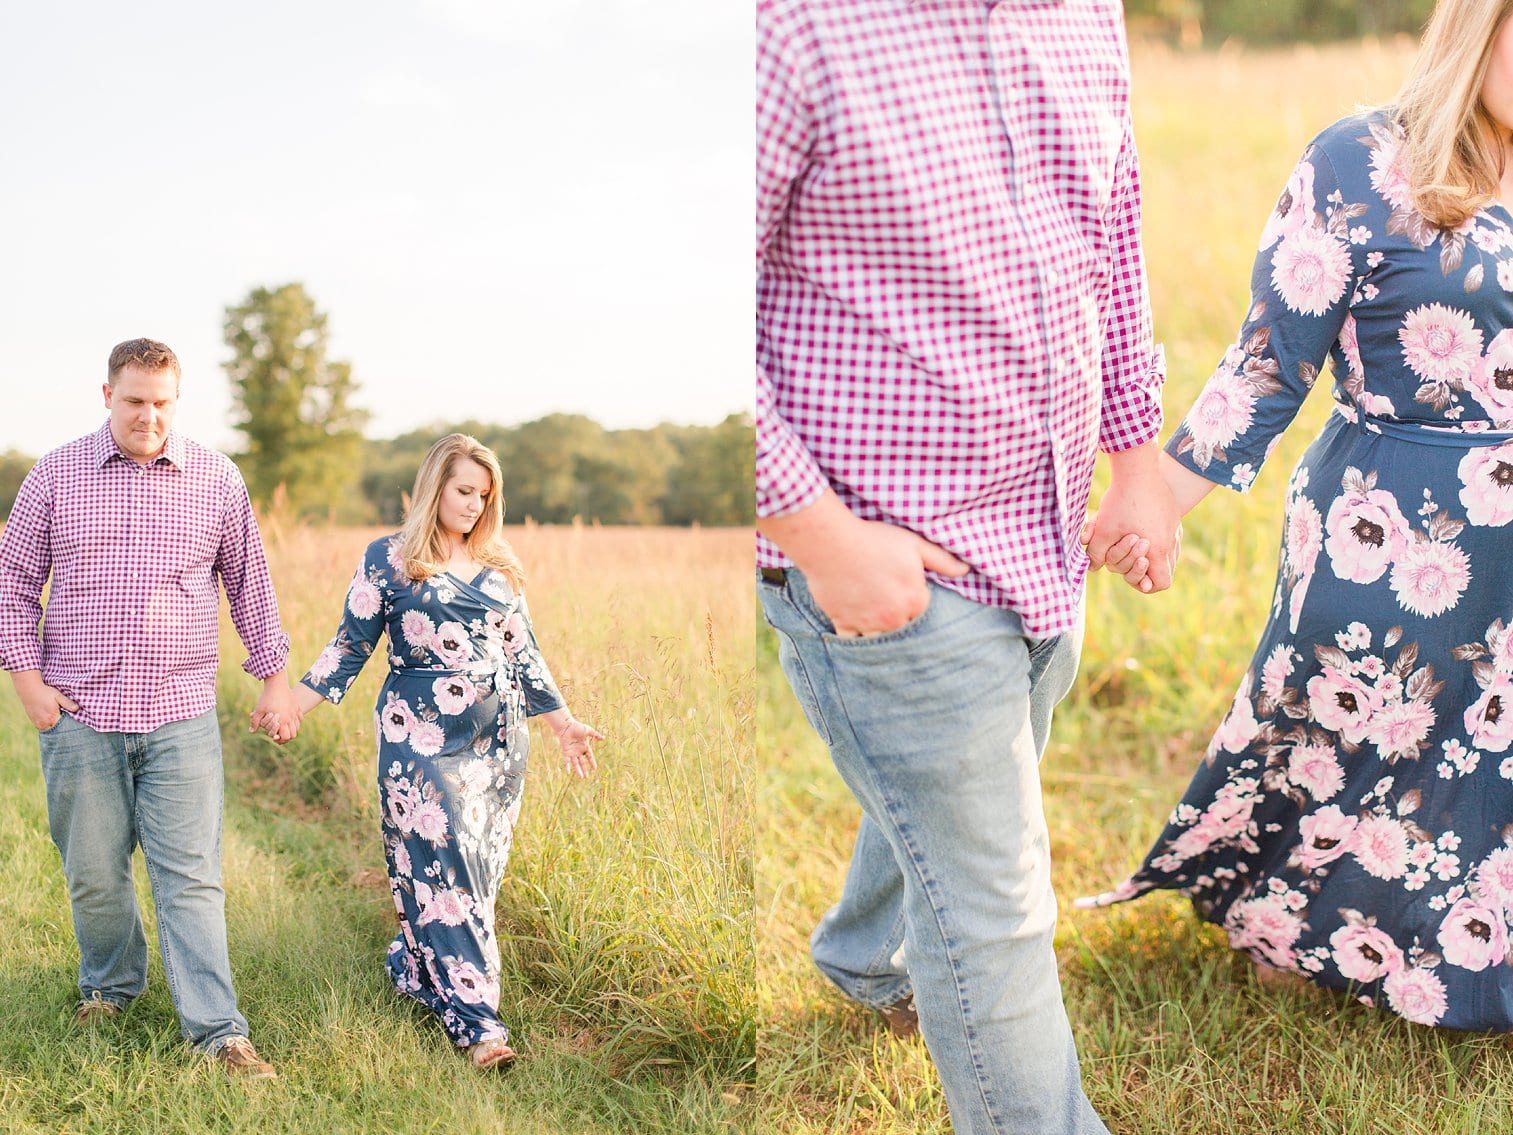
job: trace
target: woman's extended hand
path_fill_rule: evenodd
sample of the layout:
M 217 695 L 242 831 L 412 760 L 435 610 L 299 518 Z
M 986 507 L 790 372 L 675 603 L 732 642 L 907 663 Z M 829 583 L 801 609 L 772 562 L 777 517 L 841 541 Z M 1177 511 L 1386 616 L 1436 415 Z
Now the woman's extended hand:
M 556 737 L 562 752 L 565 771 L 584 780 L 595 771 L 597 765 L 591 742 L 605 740 L 604 735 L 587 723 L 568 717 L 560 729 L 553 723 Z

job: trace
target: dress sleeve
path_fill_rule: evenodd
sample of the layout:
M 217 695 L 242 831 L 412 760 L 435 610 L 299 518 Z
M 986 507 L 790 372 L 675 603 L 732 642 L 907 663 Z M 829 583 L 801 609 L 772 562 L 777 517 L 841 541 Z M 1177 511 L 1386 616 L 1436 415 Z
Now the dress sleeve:
M 334 637 L 321 652 L 301 681 L 332 704 L 339 704 L 380 641 L 392 603 L 392 572 L 384 552 L 385 543 L 381 541 L 369 547 L 348 589 L 339 627 Z
M 1252 276 L 1250 309 L 1237 337 L 1166 446 L 1166 451 L 1187 467 L 1213 481 L 1243 491 L 1248 490 L 1272 448 L 1299 411 L 1334 343 L 1340 338 L 1365 267 L 1362 249 L 1372 235 L 1363 222 L 1367 205 L 1344 200 L 1333 161 L 1317 143 L 1302 156 L 1263 232 Z
M 537 643 L 527 603 L 522 594 L 518 609 L 523 625 L 523 641 L 518 652 L 517 662 L 528 709 L 528 716 L 534 716 L 563 708 L 565 704 Z

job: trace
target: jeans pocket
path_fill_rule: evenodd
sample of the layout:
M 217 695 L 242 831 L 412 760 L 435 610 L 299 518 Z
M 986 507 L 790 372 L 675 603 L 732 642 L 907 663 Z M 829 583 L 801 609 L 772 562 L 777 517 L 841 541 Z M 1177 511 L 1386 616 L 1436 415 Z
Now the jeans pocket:
M 48 736 L 56 734 L 66 721 L 72 720 L 68 712 L 60 709 L 58 718 L 52 726 L 44 730 L 38 730 L 39 736 Z
M 833 627 L 828 624 L 823 636 L 827 644 L 846 650 L 857 650 L 875 648 L 908 639 L 924 631 L 931 620 L 937 607 L 937 598 L 940 588 L 933 583 L 928 586 L 927 604 L 924 610 L 897 628 L 882 632 L 858 636 L 841 636 L 834 633 Z

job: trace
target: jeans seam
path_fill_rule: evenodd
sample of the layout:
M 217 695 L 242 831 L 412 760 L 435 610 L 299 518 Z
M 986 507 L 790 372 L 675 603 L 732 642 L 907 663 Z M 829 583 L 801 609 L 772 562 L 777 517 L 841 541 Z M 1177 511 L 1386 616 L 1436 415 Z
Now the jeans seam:
M 961 1015 L 966 1046 L 971 1058 L 979 1097 L 984 1112 L 996 1129 L 1001 1127 L 999 1117 L 988 1096 L 976 1032 L 969 1019 L 968 1006 L 962 994 L 960 966 L 947 931 L 941 920 L 941 913 L 936 900 L 936 888 L 910 842 L 907 827 L 899 822 L 893 806 L 883 793 L 879 792 L 882 803 L 905 850 L 908 863 L 929 899 L 930 911 L 954 977 L 953 984 L 956 988 L 958 1009 Z M 845 719 L 847 729 L 860 754 L 864 752 L 859 735 L 851 718 L 840 683 L 834 683 L 834 697 Z M 869 762 L 859 762 L 865 767 L 874 788 L 878 788 L 878 775 Z M 821 644 L 826 656 L 830 660 L 830 644 L 822 638 Z M 834 664 L 831 658 L 831 667 L 834 672 Z
M 149 877 L 157 922 L 159 945 L 166 981 L 168 985 L 171 999 L 176 1009 L 180 1002 L 178 982 L 172 959 L 172 953 L 163 923 L 165 913 L 161 901 L 162 892 L 158 874 L 154 866 L 152 856 L 147 854 L 144 846 L 144 861 Z M 143 830 L 139 806 L 133 806 L 133 817 L 138 833 Z M 181 1015 L 178 1016 L 182 1038 L 189 1040 L 190 1033 Z

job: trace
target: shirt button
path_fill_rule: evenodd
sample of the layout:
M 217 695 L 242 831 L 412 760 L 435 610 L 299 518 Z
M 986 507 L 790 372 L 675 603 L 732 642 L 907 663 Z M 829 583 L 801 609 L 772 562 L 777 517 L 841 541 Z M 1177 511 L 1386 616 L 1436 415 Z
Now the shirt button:
M 1053 267 L 1048 267 L 1045 272 L 1045 278 L 1048 284 L 1054 286 L 1059 283 L 1060 277 L 1059 271 Z

